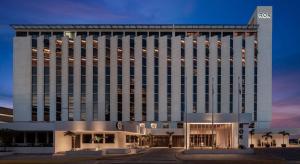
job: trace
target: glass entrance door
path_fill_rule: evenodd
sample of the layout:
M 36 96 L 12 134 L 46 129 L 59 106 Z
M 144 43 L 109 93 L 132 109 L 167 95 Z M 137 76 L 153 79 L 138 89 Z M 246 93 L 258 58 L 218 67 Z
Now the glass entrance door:
M 214 143 L 214 147 L 215 145 L 215 140 L 214 142 L 215 134 L 214 135 L 210 134 L 192 134 L 194 135 L 190 135 L 190 147 L 212 147 Z
M 194 123 L 189 125 L 190 127 L 190 134 L 189 141 L 190 139 L 189 145 L 191 148 L 204 147 L 213 147 L 211 146 L 218 148 L 228 148 L 232 147 L 232 124 L 226 124 L 216 123 L 212 125 L 213 124 L 203 124 L 199 123 L 199 124 Z

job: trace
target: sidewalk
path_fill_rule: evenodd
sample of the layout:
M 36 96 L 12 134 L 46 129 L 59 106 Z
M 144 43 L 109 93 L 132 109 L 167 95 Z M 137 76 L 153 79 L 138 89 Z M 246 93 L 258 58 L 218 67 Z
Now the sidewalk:
M 209 162 L 218 163 L 230 163 L 253 164 L 257 163 L 261 164 L 280 164 L 285 163 L 285 160 L 281 158 L 272 156 L 266 156 L 251 154 L 184 154 L 181 152 L 176 154 L 176 158 L 182 161 L 189 161 L 191 162 L 196 161 L 200 163 L 202 162 L 205 163 L 211 163 Z

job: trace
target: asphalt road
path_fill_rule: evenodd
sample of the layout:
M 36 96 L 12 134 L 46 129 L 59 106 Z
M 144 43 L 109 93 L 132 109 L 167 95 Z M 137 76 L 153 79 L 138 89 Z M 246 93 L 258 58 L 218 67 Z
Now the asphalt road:
M 210 163 L 217 164 L 233 164 L 237 163 L 244 164 L 253 164 L 257 163 L 262 164 L 281 164 L 286 163 L 291 164 L 296 163 L 300 164 L 300 148 L 278 149 L 256 149 L 254 154 L 243 155 L 241 154 L 203 154 L 185 155 L 180 152 L 184 149 L 180 149 L 172 148 L 174 149 L 162 148 L 151 148 L 151 149 L 142 154 L 130 156 L 115 157 L 107 159 L 98 160 L 97 164 L 108 163 L 114 164 L 123 163 L 145 163 L 149 164 L 154 163 L 182 163 L 186 164 L 193 163 L 197 164 L 201 163 L 210 164 Z
M 4 157 L 0 157 L 0 164 L 53 164 L 51 163 L 60 164 L 128 164 L 136 163 L 139 164 L 172 164 L 170 163 L 197 164 L 246 164 L 285 164 L 283 163 L 292 164 L 300 164 L 300 148 L 288 148 L 284 149 L 280 148 L 264 149 L 255 149 L 255 153 L 246 155 L 238 154 L 182 154 L 183 148 L 174 148 L 170 149 L 166 148 L 151 148 L 143 153 L 134 155 L 119 155 L 106 157 L 94 158 L 80 158 L 72 157 L 72 158 L 61 155 L 51 156 L 53 155 L 30 155 L 18 154 Z
M 145 163 L 149 164 L 154 163 L 181 163 L 181 161 L 180 160 L 176 158 L 176 154 L 183 150 L 181 148 L 179 149 L 174 148 L 170 149 L 166 148 L 150 148 L 152 149 L 148 150 L 144 153 L 136 155 L 126 156 L 114 157 L 106 159 L 100 160 L 99 160 L 97 164 L 108 163 L 114 164 L 129 163 Z

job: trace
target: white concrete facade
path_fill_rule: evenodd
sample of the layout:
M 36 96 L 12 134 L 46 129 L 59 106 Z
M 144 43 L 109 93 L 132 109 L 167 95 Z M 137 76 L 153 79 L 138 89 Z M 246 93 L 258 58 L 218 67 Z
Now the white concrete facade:
M 149 26 L 144 26 L 133 29 L 123 26 L 105 29 L 99 27 L 94 29 L 78 27 L 72 29 L 50 28 L 46 25 L 40 30 L 32 28 L 29 24 L 26 28 L 15 26 L 16 34 L 26 31 L 26 36 L 15 36 L 14 41 L 14 122 L 44 122 L 46 114 L 44 108 L 45 103 L 44 94 L 44 55 L 47 51 L 44 46 L 46 38 L 41 33 L 48 30 L 52 33 L 49 40 L 50 64 L 50 106 L 49 119 L 50 123 L 65 122 L 79 126 L 78 122 L 92 122 L 99 121 L 114 124 L 118 121 L 124 123 L 133 122 L 138 128 L 130 132 L 140 135 L 139 130 L 140 123 L 145 123 L 145 127 L 151 132 L 151 123 L 157 124 L 157 129 L 161 129 L 161 135 L 166 135 L 166 131 L 175 130 L 177 134 L 183 136 L 185 132 L 184 128 L 177 128 L 178 124 L 186 122 L 193 123 L 206 124 L 210 122 L 232 124 L 231 134 L 235 136 L 231 147 L 237 147 L 238 123 L 244 123 L 244 130 L 248 132 L 248 125 L 254 121 L 256 128 L 268 128 L 271 122 L 272 104 L 272 7 L 258 7 L 248 24 L 241 26 L 229 26 L 215 27 L 174 25 L 172 28 L 160 26 L 153 28 Z M 61 51 L 61 121 L 57 120 L 56 83 L 56 48 L 57 41 L 62 42 Z M 167 59 L 168 55 L 168 37 L 171 41 L 171 120 L 168 121 L 168 99 L 167 95 L 168 75 Z M 118 117 L 118 83 L 118 52 L 122 52 L 122 75 L 121 118 Z M 158 68 L 159 99 L 158 110 L 154 107 L 155 98 L 154 86 L 155 82 L 154 73 L 154 51 L 158 51 Z M 98 74 L 97 85 L 97 116 L 93 112 L 93 87 L 94 83 L 93 76 L 94 70 L 93 66 L 94 60 L 97 60 L 97 70 Z M 32 93 L 32 55 L 34 50 L 37 54 L 37 88 L 36 93 Z M 130 106 L 131 80 L 130 71 L 134 71 L 134 120 L 131 120 Z M 146 113 L 142 113 L 143 97 L 143 65 L 146 65 Z M 242 97 L 240 93 L 242 85 L 243 63 L 245 68 L 245 112 L 242 112 Z M 184 81 L 184 97 L 186 105 L 182 106 L 181 86 L 183 82 L 181 78 L 181 60 L 184 60 L 184 73 L 186 77 Z M 70 113 L 69 101 L 70 79 L 73 82 L 74 111 Z M 134 31 L 134 59 L 130 58 L 130 36 L 125 33 Z M 36 115 L 37 121 L 33 120 L 32 94 L 36 94 L 37 104 Z M 219 59 L 221 69 L 220 102 L 218 102 L 218 67 Z M 36 51 L 32 45 L 31 31 L 38 31 Z M 80 124 L 80 128 L 87 128 L 81 132 L 91 131 L 96 134 L 94 126 L 90 127 Z M 208 75 L 208 113 L 206 109 L 206 75 Z M 196 92 L 197 110 L 193 112 L 193 92 Z M 98 58 L 93 60 L 93 48 L 96 44 Z M 193 77 L 195 70 L 197 78 L 195 91 L 193 87 Z M 146 47 L 143 47 L 143 40 L 141 32 L 146 33 Z M 193 59 L 193 47 L 196 43 L 197 59 Z M 230 103 L 230 85 L 233 86 L 233 99 Z M 231 75 L 230 66 L 231 61 L 233 65 L 233 80 L 231 85 Z M 270 14 L 270 18 L 261 18 L 260 13 Z M 154 46 L 154 37 L 158 38 L 158 50 Z M 82 85 L 85 81 L 85 96 L 82 97 Z M 81 109 L 82 101 L 85 101 L 85 115 Z M 130 60 L 134 60 L 134 70 L 130 69 Z M 243 144 L 248 146 L 247 135 L 244 136 Z M 64 31 L 61 37 L 53 34 L 58 31 Z M 118 48 L 118 37 L 121 37 L 122 46 Z M 108 98 L 106 93 L 107 87 L 106 83 L 110 84 Z M 146 61 L 143 61 L 142 54 L 146 50 Z M 105 132 L 119 131 L 114 128 L 105 130 Z M 158 113 L 158 121 L 154 121 L 156 109 Z M 80 67 L 83 60 L 86 64 L 84 70 Z M 187 111 L 187 121 L 181 110 Z M 74 57 L 70 59 L 69 53 L 72 49 Z M 74 62 L 72 69 L 68 64 L 70 60 Z M 73 80 L 68 78 L 71 70 L 73 74 Z M 55 138 L 62 135 L 62 130 L 53 137 Z M 99 32 L 98 36 L 93 36 L 91 32 Z M 208 50 L 208 65 L 206 65 L 206 54 Z M 193 60 L 197 60 L 197 66 L 193 67 Z M 257 69 L 257 84 L 255 80 L 255 69 Z M 69 119 L 70 115 L 74 115 L 74 122 Z M 211 113 L 216 114 L 215 119 L 211 119 Z M 109 61 L 109 77 L 106 65 Z M 181 51 L 181 44 L 184 44 L 184 52 Z M 67 33 L 75 33 L 71 38 Z M 85 52 L 85 58 L 81 58 L 83 51 Z M 80 32 L 86 32 L 86 35 L 79 35 Z M 184 33 L 184 37 L 178 35 L 177 33 Z M 218 60 L 219 49 L 222 54 Z M 108 36 L 104 34 L 108 32 L 112 33 Z M 153 32 L 157 32 L 157 36 L 152 35 Z M 109 105 L 109 113 L 105 112 Z M 209 33 L 207 38 L 203 33 Z M 221 103 L 221 109 L 216 105 Z M 70 42 L 74 43 L 70 49 Z M 243 61 L 243 52 L 246 56 Z M 257 93 L 254 92 L 257 85 Z M 254 101 L 257 94 L 257 102 Z M 214 34 L 219 33 L 221 37 Z M 165 33 L 172 33 L 168 36 Z M 84 42 L 85 47 L 81 47 Z M 108 105 L 106 102 L 109 97 Z

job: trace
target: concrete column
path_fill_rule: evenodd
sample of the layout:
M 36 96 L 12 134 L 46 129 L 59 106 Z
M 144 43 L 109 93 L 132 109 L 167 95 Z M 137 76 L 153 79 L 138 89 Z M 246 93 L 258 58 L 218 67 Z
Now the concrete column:
M 222 37 L 221 42 L 222 46 L 221 44 L 221 113 L 229 113 L 230 111 L 229 112 L 230 90 L 230 36 L 224 36 L 226 37 Z
M 255 118 L 253 117 L 254 111 L 254 36 L 249 36 L 251 37 L 246 37 L 245 42 L 246 42 L 245 49 L 245 108 L 246 106 L 245 112 L 248 113 L 252 113 L 252 118 Z
M 232 147 L 234 148 L 238 148 L 238 141 L 239 143 L 238 139 L 239 141 L 238 128 L 238 123 L 233 123 L 232 126 Z
M 80 110 L 81 104 L 81 37 L 79 36 L 74 39 L 74 85 L 73 83 L 74 91 L 74 121 L 80 121 L 81 109 Z
M 105 57 L 106 53 L 105 40 L 106 42 L 105 36 L 102 36 L 98 38 L 98 120 L 101 121 L 105 121 L 105 62 L 106 58 Z
M 122 38 L 122 78 L 122 120 L 125 121 L 129 121 L 130 113 L 130 73 L 130 37 L 128 36 L 126 36 Z
M 186 37 L 185 40 L 185 67 L 186 85 L 186 100 L 187 106 L 186 104 L 187 109 L 187 113 L 193 113 L 193 37 Z
M 135 66 L 134 73 L 134 107 L 135 115 L 134 113 L 135 119 L 135 121 L 141 121 L 142 119 L 142 37 L 140 36 L 136 37 L 135 38 L 135 44 L 134 51 L 135 61 L 134 68 Z
M 205 113 L 205 54 L 206 56 L 205 51 L 205 43 L 206 39 L 205 36 L 202 36 L 197 38 L 197 113 Z
M 147 94 L 146 99 L 147 103 L 147 119 L 145 120 L 150 121 L 154 121 L 154 38 L 152 35 L 151 37 L 147 37 L 147 75 L 147 89 L 146 87 Z
M 238 111 L 239 109 L 241 113 L 241 96 L 239 93 L 239 87 L 241 90 L 242 79 L 241 74 L 242 76 L 241 70 L 242 72 L 242 36 L 238 36 L 233 38 L 233 77 L 233 113 L 236 113 L 237 115 Z M 239 83 L 238 81 L 238 77 L 240 78 Z M 238 102 L 239 100 L 239 104 Z
M 181 40 L 180 36 L 176 36 L 178 37 L 172 37 L 171 47 L 172 51 L 171 50 L 172 55 L 171 62 L 171 68 L 172 66 L 171 73 L 171 98 L 171 120 L 174 121 L 180 121 L 181 119 L 181 103 L 180 99 L 181 95 L 181 70 Z
M 37 39 L 37 60 L 38 58 L 37 65 L 37 121 L 44 121 L 44 51 L 43 53 L 44 45 L 44 36 L 39 36 Z
M 32 105 L 31 101 L 32 95 L 31 87 L 32 83 L 32 55 L 31 36 L 27 36 L 29 37 L 14 37 L 13 42 L 13 109 L 14 107 L 13 113 L 14 117 L 13 118 L 14 121 L 31 121 L 32 119 Z
M 214 37 L 210 37 L 209 44 L 209 82 L 209 112 L 217 113 L 217 75 L 217 50 L 218 52 L 217 44 L 217 40 L 218 40 L 217 36 L 212 36 Z M 214 88 L 214 94 L 212 93 L 213 91 Z M 213 79 L 215 80 L 212 80 Z
M 68 75 L 69 75 L 68 71 L 69 61 L 68 62 L 69 48 L 68 49 L 69 42 L 68 44 L 69 40 L 68 37 L 62 37 L 62 84 L 61 88 L 62 98 L 62 121 L 67 121 L 68 119 Z
M 189 150 L 190 146 L 190 125 L 189 123 L 187 127 L 185 123 L 184 124 L 184 146 L 185 148 L 187 143 L 187 147 Z M 185 135 L 186 133 L 187 135 L 188 136 Z M 187 130 L 187 134 L 186 132 Z M 187 141 L 186 139 L 187 137 Z
M 110 84 L 110 121 L 115 121 L 119 120 L 117 118 L 118 113 L 117 110 L 117 38 L 116 36 L 112 36 L 110 42 L 111 48 L 110 53 L 111 51 L 110 62 L 110 82 L 111 86 Z
M 93 36 L 88 36 L 86 39 L 86 117 L 87 115 L 86 120 L 89 121 L 93 121 Z
M 259 25 L 257 37 L 258 46 L 257 67 L 258 71 L 257 80 L 257 109 L 257 127 L 264 128 L 269 128 L 271 123 L 272 117 L 272 20 L 273 16 L 272 11 L 272 6 L 258 6 L 254 15 L 257 25 Z M 261 13 L 269 14 L 270 18 L 260 18 L 257 16 Z
M 49 95 L 50 103 L 50 121 L 56 121 L 56 38 L 57 37 L 53 36 L 51 37 L 50 38 L 50 91 Z
M 159 121 L 167 121 L 167 37 L 165 36 L 159 38 L 159 89 L 159 109 L 158 114 L 159 112 Z

